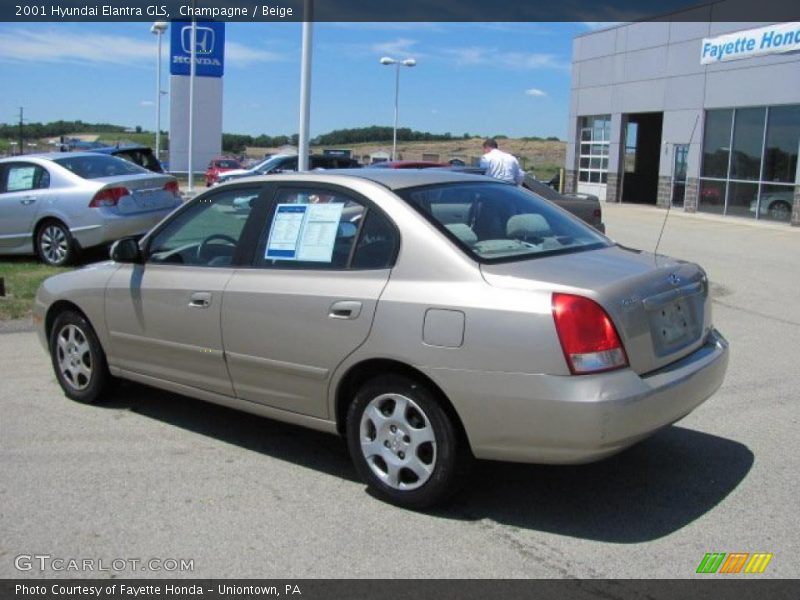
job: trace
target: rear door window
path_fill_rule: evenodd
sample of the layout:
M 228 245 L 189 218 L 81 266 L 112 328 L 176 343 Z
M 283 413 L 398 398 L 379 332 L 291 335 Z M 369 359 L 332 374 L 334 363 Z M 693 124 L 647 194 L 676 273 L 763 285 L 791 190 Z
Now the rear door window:
M 38 164 L 22 163 L 10 163 L 6 165 L 2 175 L 2 181 L 0 188 L 4 192 L 10 193 L 28 191 L 38 189 L 48 188 L 50 184 L 50 179 L 49 172 Z

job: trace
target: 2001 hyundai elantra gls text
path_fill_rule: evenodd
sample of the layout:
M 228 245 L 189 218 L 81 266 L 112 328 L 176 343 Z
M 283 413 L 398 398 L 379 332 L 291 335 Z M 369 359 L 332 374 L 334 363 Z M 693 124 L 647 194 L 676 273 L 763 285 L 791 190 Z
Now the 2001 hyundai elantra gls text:
M 121 239 L 112 249 L 112 261 L 50 278 L 40 287 L 33 312 L 41 340 L 50 353 L 59 383 L 69 398 L 90 403 L 101 400 L 112 375 L 269 417 L 345 436 L 358 473 L 380 497 L 401 506 L 423 508 L 447 497 L 472 457 L 535 463 L 580 463 L 606 458 L 685 416 L 720 387 L 728 364 L 728 344 L 712 325 L 708 278 L 700 266 L 619 246 L 563 210 L 525 190 L 483 177 L 444 172 L 373 170 L 251 177 L 207 191 L 166 218 L 141 240 Z

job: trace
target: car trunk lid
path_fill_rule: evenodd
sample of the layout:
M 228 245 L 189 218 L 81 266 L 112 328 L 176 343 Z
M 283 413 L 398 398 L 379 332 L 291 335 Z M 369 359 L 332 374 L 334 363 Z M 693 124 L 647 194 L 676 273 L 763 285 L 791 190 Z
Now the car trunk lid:
M 175 180 L 172 176 L 149 173 L 138 175 L 129 175 L 98 178 L 92 181 L 102 184 L 98 192 L 105 189 L 123 187 L 129 190 L 130 194 L 121 196 L 116 205 L 116 210 L 121 214 L 132 214 L 165 209 L 174 207 L 179 203 L 180 197 L 175 195 L 172 191 L 165 189 L 165 184 Z
M 707 279 L 702 269 L 695 264 L 616 246 L 601 249 L 499 264 L 485 264 L 481 266 L 483 277 L 490 285 L 507 288 L 545 290 L 581 295 L 592 299 L 602 306 L 613 321 L 628 355 L 631 368 L 640 375 L 656 370 L 689 354 L 701 345 L 711 327 L 710 303 Z

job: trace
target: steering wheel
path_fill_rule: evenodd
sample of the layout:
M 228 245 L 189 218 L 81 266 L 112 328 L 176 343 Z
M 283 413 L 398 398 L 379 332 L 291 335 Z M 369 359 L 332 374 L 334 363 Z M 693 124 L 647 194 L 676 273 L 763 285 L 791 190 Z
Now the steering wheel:
M 235 248 L 237 245 L 237 240 L 236 240 L 230 236 L 223 234 L 213 234 L 208 236 L 198 245 L 196 255 L 197 263 L 202 263 L 204 259 L 205 250 L 208 244 L 213 240 L 221 240 L 228 243 Z

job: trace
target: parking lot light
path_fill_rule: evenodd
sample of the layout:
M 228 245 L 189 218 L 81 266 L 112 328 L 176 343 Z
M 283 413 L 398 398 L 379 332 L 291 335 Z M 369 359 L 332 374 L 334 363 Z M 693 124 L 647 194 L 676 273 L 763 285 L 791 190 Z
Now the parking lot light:
M 155 146 L 155 154 L 156 158 L 160 163 L 160 141 L 161 119 L 161 98 L 163 93 L 161 89 L 161 79 L 162 36 L 167 30 L 169 25 L 168 22 L 154 22 L 150 29 L 151 33 L 157 36 L 157 76 L 156 99 L 156 123 Z
M 392 150 L 392 160 L 396 160 L 397 133 L 398 121 L 399 80 L 400 66 L 413 67 L 416 65 L 416 59 L 410 58 L 401 61 L 388 57 L 382 57 L 379 62 L 385 66 L 395 65 L 396 69 L 394 112 L 393 143 Z

